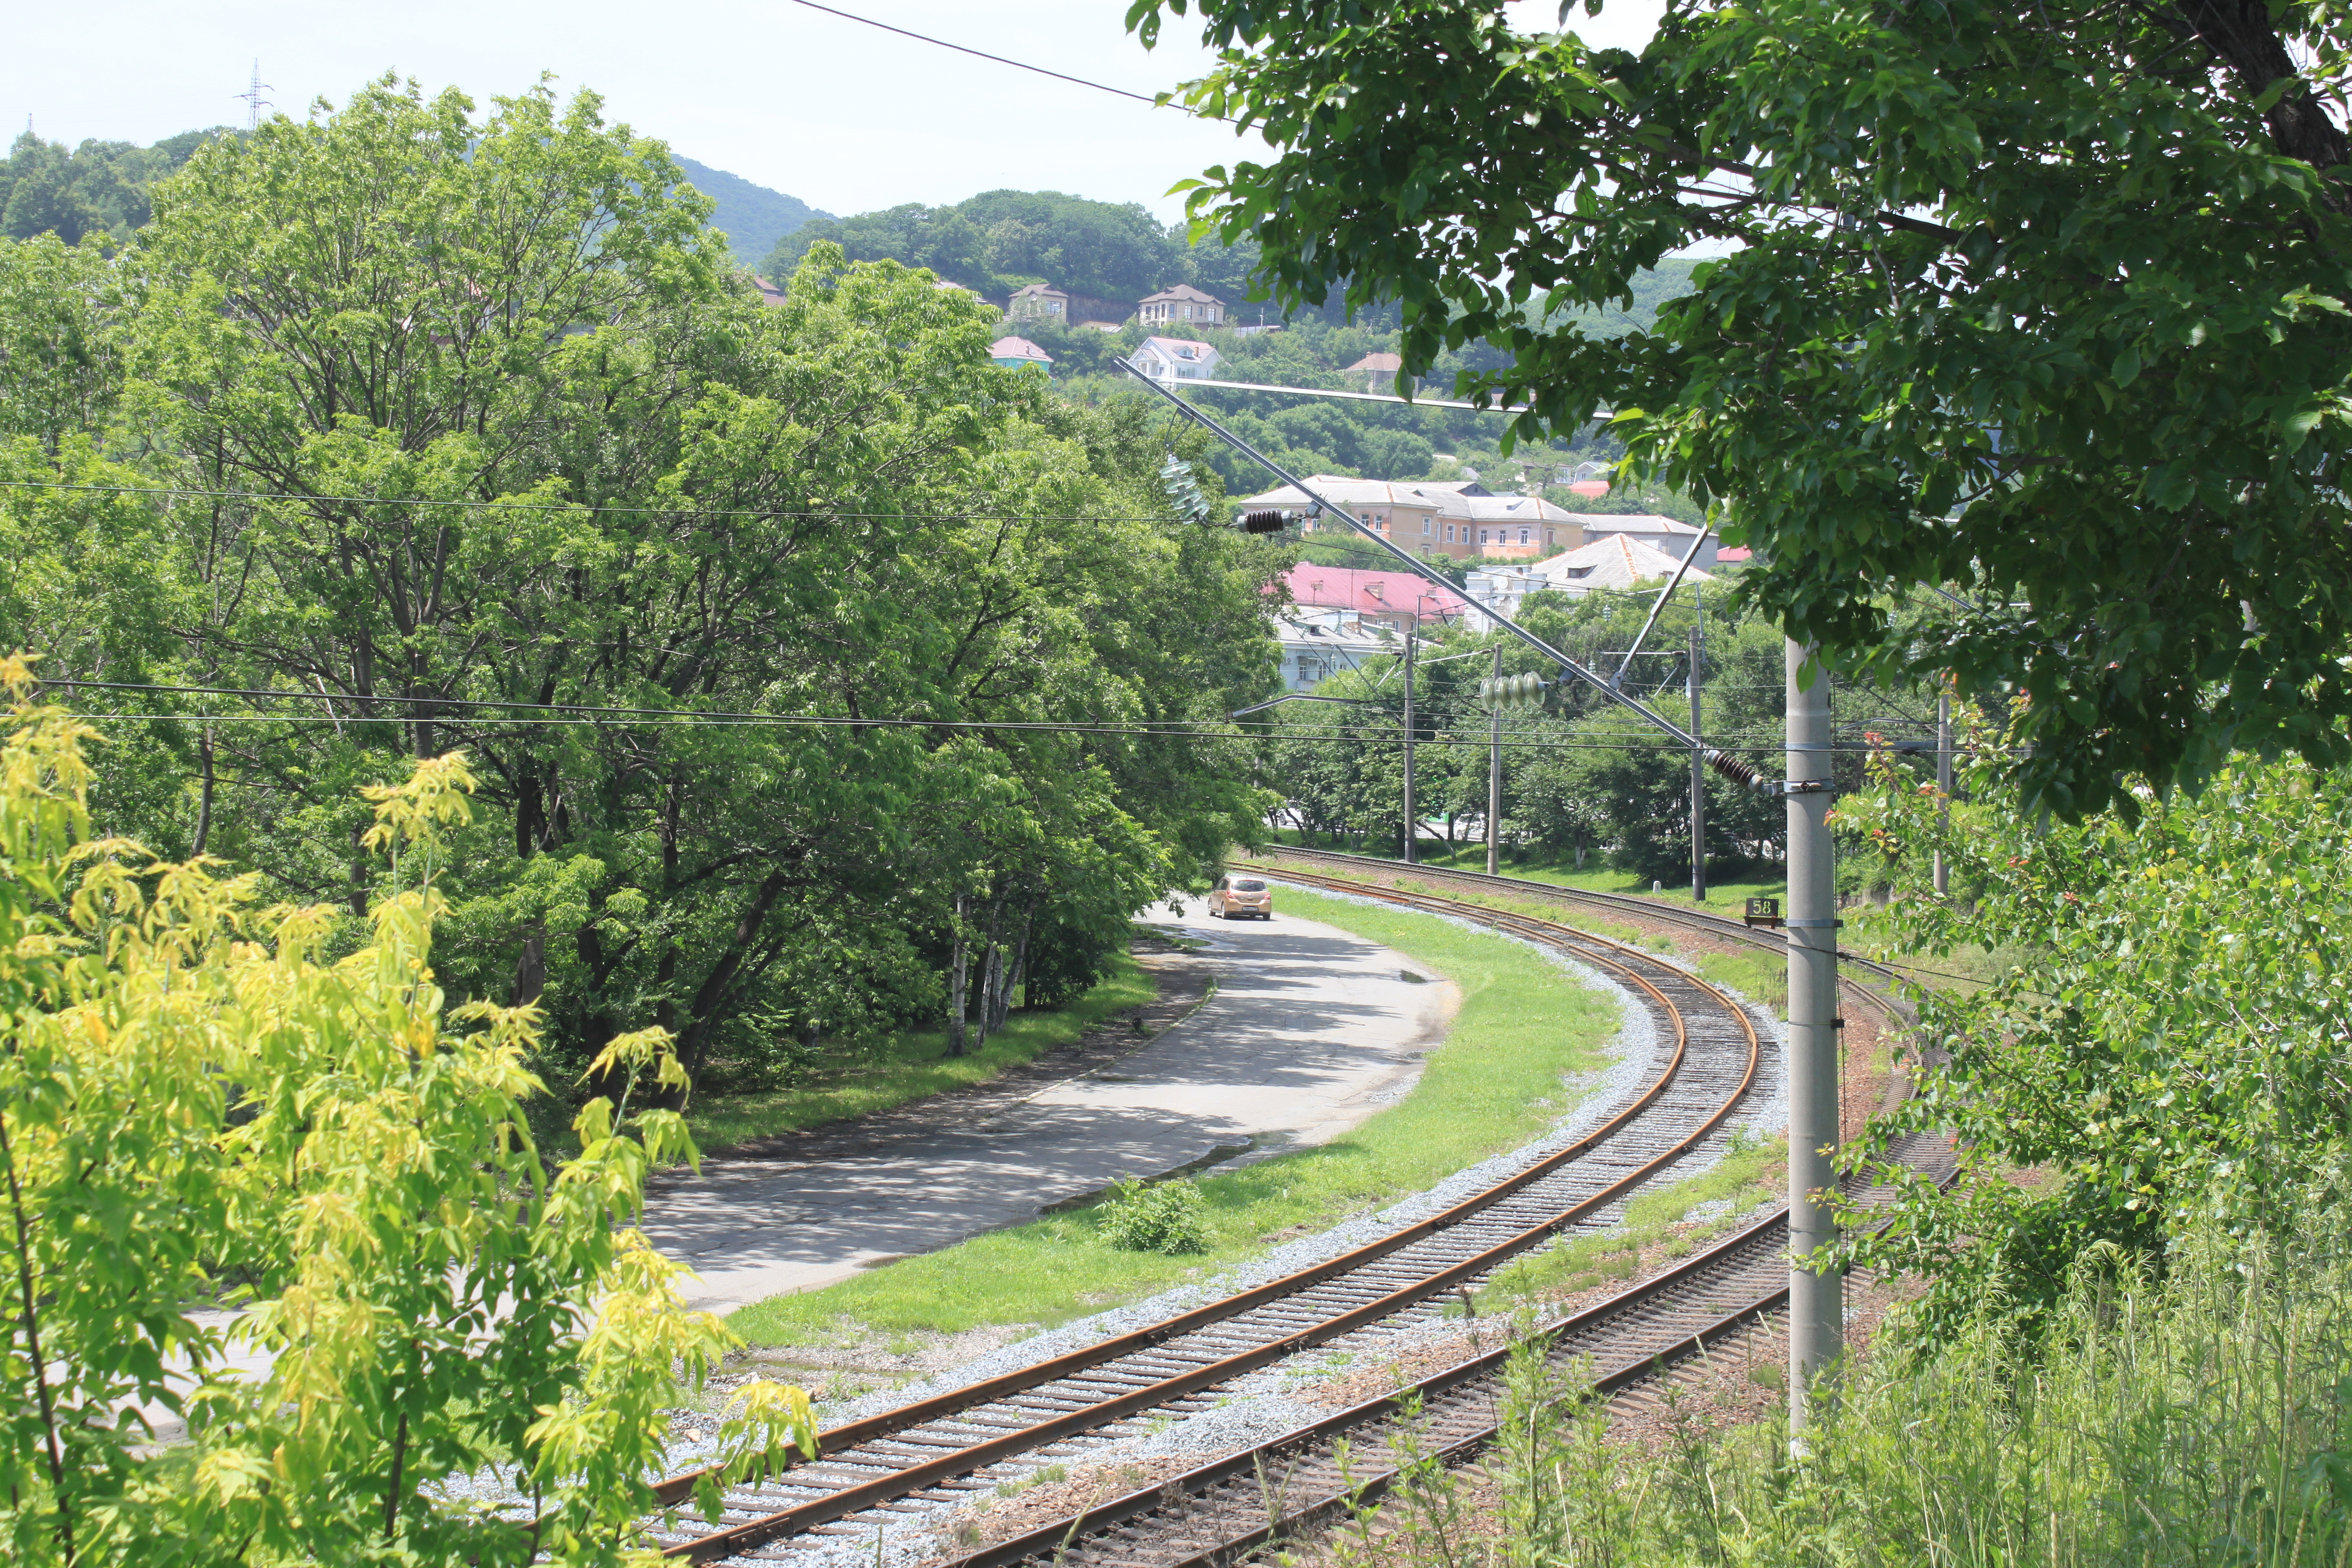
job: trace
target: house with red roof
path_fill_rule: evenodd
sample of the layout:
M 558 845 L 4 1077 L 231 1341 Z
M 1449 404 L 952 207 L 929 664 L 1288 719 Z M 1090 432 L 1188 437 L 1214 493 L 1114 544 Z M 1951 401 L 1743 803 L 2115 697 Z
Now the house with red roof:
M 1301 562 L 1289 569 L 1283 578 L 1295 605 L 1306 607 L 1352 612 L 1367 626 L 1385 626 L 1401 631 L 1458 618 L 1468 605 L 1461 595 L 1412 573 L 1368 570 Z

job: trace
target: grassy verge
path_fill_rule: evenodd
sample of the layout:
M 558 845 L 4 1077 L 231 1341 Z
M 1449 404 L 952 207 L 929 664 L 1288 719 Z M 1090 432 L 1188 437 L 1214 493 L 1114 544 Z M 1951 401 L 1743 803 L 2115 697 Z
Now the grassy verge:
M 877 1269 L 826 1289 L 756 1303 L 733 1314 L 732 1326 L 757 1344 L 830 1343 L 876 1331 L 959 1331 L 989 1324 L 1059 1322 L 1248 1259 L 1270 1244 L 1308 1233 L 1431 1184 L 1462 1167 L 1533 1138 L 1567 1109 L 1560 1079 L 1603 1065 L 1602 1048 L 1620 1026 L 1616 1005 L 1518 943 L 1408 911 L 1386 910 L 1286 889 L 1282 912 L 1325 921 L 1388 945 L 1454 981 L 1464 999 L 1449 1038 L 1430 1053 L 1424 1076 L 1408 1098 L 1330 1142 L 1198 1183 L 1205 1205 L 1206 1250 L 1177 1257 L 1118 1250 L 1099 1237 L 1097 1209 L 1079 1209 Z
M 878 1110 L 931 1094 L 982 1082 L 1055 1047 L 1074 1042 L 1108 1017 L 1151 1001 L 1156 994 L 1152 980 L 1124 953 L 1114 956 L 1112 972 L 1083 995 L 1061 1009 L 1015 1014 L 982 1050 L 959 1058 L 947 1058 L 944 1029 L 889 1035 L 862 1045 L 850 1045 L 803 1083 L 775 1090 L 724 1095 L 697 1095 L 689 1106 L 688 1124 L 699 1148 L 714 1152 L 752 1139 Z
M 1498 864 L 1500 874 L 1586 891 L 1657 899 L 1661 903 L 1738 915 L 1739 902 L 1751 895 L 1786 899 L 1786 880 L 1774 868 L 1765 868 L 1721 879 L 1710 878 L 1709 897 L 1705 905 L 1695 905 L 1689 895 L 1686 871 L 1678 889 L 1675 880 L 1666 879 L 1660 892 L 1652 894 L 1651 879 L 1596 865 L 1583 869 L 1531 858 L 1520 858 L 1505 852 Z M 1426 841 L 1418 847 L 1418 862 L 1433 867 L 1483 872 L 1486 865 L 1483 842 L 1449 847 Z M 1305 844 L 1303 836 L 1296 829 L 1276 829 L 1274 837 L 1283 844 L 1319 848 L 1328 846 Z M 1358 851 L 1383 858 L 1375 850 Z
M 1441 886 L 1413 879 L 1401 865 L 1398 873 L 1383 879 L 1402 890 L 1437 894 L 1455 900 L 1540 919 L 1561 921 L 1583 931 L 1675 957 L 1690 964 L 1703 977 L 1774 1009 L 1776 1016 L 1786 1018 L 1786 959 L 1763 949 L 1741 947 L 1725 951 L 1714 951 L 1712 944 L 1679 944 L 1672 934 L 1650 931 L 1624 921 L 1614 921 L 1584 908 L 1568 909 L 1537 895 L 1520 896 L 1449 883 Z M 1318 874 L 1346 877 L 1351 873 L 1318 866 Z

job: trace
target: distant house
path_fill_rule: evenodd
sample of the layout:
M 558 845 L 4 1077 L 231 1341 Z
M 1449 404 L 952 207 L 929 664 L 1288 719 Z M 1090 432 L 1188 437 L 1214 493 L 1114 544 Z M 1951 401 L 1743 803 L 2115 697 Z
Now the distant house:
M 1363 617 L 1348 610 L 1294 606 L 1277 614 L 1275 633 L 1283 653 L 1282 682 L 1286 691 L 1304 692 L 1333 675 L 1360 667 L 1369 658 L 1397 652 L 1400 644 L 1385 626 L 1367 625 Z
M 775 286 L 765 277 L 754 274 L 751 279 L 761 292 L 763 306 L 781 307 L 786 303 L 785 292 Z
M 1717 564 L 1719 540 L 1710 531 L 1662 516 L 1643 514 L 1578 516 L 1587 541 L 1613 536 L 1626 537 L 1667 553 L 1677 563 L 1692 547 L 1694 536 L 1705 532 L 1694 560 L 1695 567 L 1706 568 Z
M 1302 609 L 1347 612 L 1367 626 L 1407 630 L 1433 622 L 1450 622 L 1469 608 L 1462 595 L 1408 571 L 1383 572 L 1299 563 L 1285 573 L 1284 581 L 1295 605 Z
M 1008 320 L 1045 320 L 1066 325 L 1069 320 L 1069 295 L 1043 282 L 1028 285 L 1013 293 L 1008 302 L 1006 316 Z
M 1034 366 L 1050 374 L 1050 368 L 1055 362 L 1051 356 L 1038 345 L 1024 338 L 1007 335 L 992 344 L 990 353 L 993 364 L 1004 367 Z
M 1222 357 L 1212 345 L 1189 340 L 1147 337 L 1131 357 L 1132 363 L 1146 375 L 1160 381 L 1211 379 Z
M 1526 596 L 1536 592 L 1553 591 L 1577 595 L 1598 590 L 1624 590 L 1671 578 L 1681 560 L 1628 535 L 1613 535 L 1547 560 L 1522 564 L 1494 565 L 1465 574 L 1469 596 L 1477 605 L 1516 619 Z M 1683 576 L 1685 583 L 1713 582 L 1713 575 L 1695 566 Z M 1486 619 L 1473 613 L 1474 626 Z
M 1536 496 L 1481 494 L 1462 494 L 1447 513 L 1472 552 L 1486 557 L 1533 557 L 1583 544 L 1591 537 L 1593 519 L 1572 513 Z
M 1180 285 L 1149 296 L 1139 303 L 1139 317 L 1145 324 L 1187 323 L 1198 326 L 1216 326 L 1223 323 L 1225 307 L 1223 301 L 1189 285 Z
M 1352 378 L 1361 376 L 1366 390 L 1376 392 L 1383 389 L 1384 384 L 1391 384 L 1402 363 L 1401 355 L 1391 353 L 1371 353 L 1347 367 L 1343 373 Z
M 1495 497 L 1475 480 L 1374 480 L 1316 474 L 1307 481 L 1318 495 L 1355 515 L 1381 538 L 1412 553 L 1464 560 L 1487 556 L 1535 555 L 1583 543 L 1580 519 L 1540 500 L 1521 496 Z M 1301 491 L 1286 485 L 1237 502 L 1242 510 L 1274 509 L 1302 516 L 1306 531 L 1351 531 L 1334 518 L 1310 516 L 1310 504 Z

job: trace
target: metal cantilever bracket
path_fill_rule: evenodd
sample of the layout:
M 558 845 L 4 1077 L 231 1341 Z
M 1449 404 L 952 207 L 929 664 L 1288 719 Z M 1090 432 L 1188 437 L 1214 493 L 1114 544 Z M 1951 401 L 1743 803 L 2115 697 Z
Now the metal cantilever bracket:
M 1763 793 L 1780 796 L 1811 794 L 1835 794 L 1835 785 L 1831 779 L 1766 781 L 1758 786 Z

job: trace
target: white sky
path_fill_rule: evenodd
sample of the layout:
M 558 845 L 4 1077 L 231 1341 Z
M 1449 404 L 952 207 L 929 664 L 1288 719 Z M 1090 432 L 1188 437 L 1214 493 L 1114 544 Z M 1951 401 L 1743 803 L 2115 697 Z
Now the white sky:
M 1210 164 L 1259 153 L 1223 127 L 950 52 L 778 0 L 674 0 L 657 6 L 598 0 L 404 0 L 400 4 L 277 0 L 98 0 L 88 7 L 39 5 L 15 14 L 0 68 L 0 121 L 12 139 L 28 113 L 42 137 L 72 144 L 89 137 L 148 142 L 183 130 L 244 121 L 243 93 L 256 56 L 271 102 L 299 115 L 316 96 L 341 101 L 358 83 L 391 68 L 436 89 L 455 83 L 481 102 L 554 71 L 563 91 L 589 86 L 605 96 L 608 117 L 668 142 L 676 152 L 843 215 L 909 202 L 952 203 L 988 188 L 1056 189 L 1102 200 L 1142 202 L 1167 219 L 1181 213 L 1168 187 Z M 1149 54 L 1122 30 L 1125 0 L 1014 0 L 984 8 L 944 0 L 839 0 L 837 8 L 1147 95 L 1202 71 L 1207 59 L 1189 18 L 1176 20 Z M 1620 0 L 1578 28 L 1594 41 L 1638 45 L 1654 29 L 1662 0 Z M 1556 26 L 1557 0 L 1516 0 L 1507 9 L 1530 29 Z

